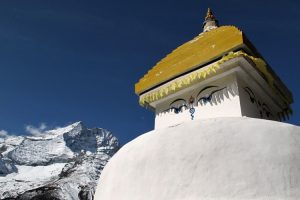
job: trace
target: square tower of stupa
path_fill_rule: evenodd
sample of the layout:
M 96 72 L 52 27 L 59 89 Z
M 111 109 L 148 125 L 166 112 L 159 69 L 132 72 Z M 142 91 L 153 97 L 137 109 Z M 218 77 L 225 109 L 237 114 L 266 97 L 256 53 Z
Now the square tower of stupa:
M 292 113 L 290 106 L 293 102 L 292 94 L 248 39 L 243 32 L 236 27 L 232 26 L 219 26 L 218 22 L 209 8 L 203 24 L 203 32 L 193 39 L 177 48 L 159 62 L 141 78 L 135 86 L 135 92 L 139 97 L 139 101 L 141 105 L 155 112 L 155 129 L 172 126 L 176 125 L 189 120 L 221 117 L 239 117 L 243 116 L 280 121 L 287 119 Z

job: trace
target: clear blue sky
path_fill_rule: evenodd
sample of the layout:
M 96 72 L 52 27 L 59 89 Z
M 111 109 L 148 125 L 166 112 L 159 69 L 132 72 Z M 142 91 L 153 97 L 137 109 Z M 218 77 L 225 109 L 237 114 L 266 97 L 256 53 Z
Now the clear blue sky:
M 138 99 L 134 92 L 134 85 L 153 65 L 179 45 L 193 38 L 201 32 L 203 19 L 209 6 L 212 8 L 221 25 L 235 25 L 242 29 L 264 57 L 293 93 L 295 102 L 293 106 L 294 114 L 290 122 L 299 125 L 300 115 L 300 68 L 299 64 L 300 30 L 300 0 L 270 1 L 253 0 L 249 1 L 230 0 L 222 1 L 196 0 L 155 0 L 149 1 L 133 0 L 121 1 L 114 0 L 110 1 L 94 0 L 84 1 L 22 0 L 1 0 L 0 8 L 0 128 L 14 134 L 25 134 L 24 126 L 29 125 L 39 126 L 43 122 L 50 127 L 63 126 L 71 122 L 82 121 L 89 127 L 102 127 L 112 131 L 120 140 L 124 144 L 139 135 L 152 129 L 155 116 L 149 111 L 142 108 L 138 105 Z

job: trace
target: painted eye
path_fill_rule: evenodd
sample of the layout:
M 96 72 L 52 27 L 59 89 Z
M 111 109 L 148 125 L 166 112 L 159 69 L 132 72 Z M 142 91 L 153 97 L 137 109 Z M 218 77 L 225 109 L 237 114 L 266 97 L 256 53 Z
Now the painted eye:
M 249 87 L 245 87 L 244 89 L 245 91 L 249 96 L 250 100 L 252 103 L 256 103 L 257 101 L 255 96 L 253 92 Z M 257 103 L 260 104 L 260 102 Z
M 210 89 L 215 88 L 215 89 L 219 87 L 217 86 L 207 86 L 205 87 L 198 93 L 197 98 L 198 101 L 197 102 L 203 103 L 205 104 L 210 101 L 211 101 L 212 97 L 211 98 L 210 94 L 205 96 L 201 95 L 202 93 Z
M 207 96 L 209 97 L 204 97 L 200 98 L 198 102 L 202 101 L 204 104 L 209 103 L 207 102 L 211 102 L 212 98 L 212 96 Z
M 264 103 L 262 104 L 263 110 L 268 118 L 272 116 L 272 114 L 269 107 Z
M 183 99 L 177 99 L 171 103 L 169 107 L 169 111 L 170 110 L 174 111 L 175 114 L 177 114 L 183 111 L 184 108 L 187 108 L 187 105 L 185 100 Z
M 226 89 L 226 87 L 220 89 L 216 89 L 209 93 L 209 94 L 202 97 L 200 97 L 201 93 L 208 89 L 213 88 L 218 88 L 218 86 L 210 86 L 206 87 L 199 92 L 198 97 L 198 102 L 206 104 L 207 102 L 211 102 L 213 98 L 213 95 L 218 92 L 223 91 L 221 90 Z

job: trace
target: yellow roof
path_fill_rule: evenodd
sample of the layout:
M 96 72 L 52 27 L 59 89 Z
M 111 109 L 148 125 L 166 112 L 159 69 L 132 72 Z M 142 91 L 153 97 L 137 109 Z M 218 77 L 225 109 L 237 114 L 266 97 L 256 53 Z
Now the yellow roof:
M 171 53 L 164 58 L 159 62 L 145 75 L 139 81 L 135 86 L 135 92 L 139 95 L 148 90 L 168 81 L 185 73 L 193 70 L 205 64 L 214 60 L 227 53 L 241 48 L 246 46 L 247 40 L 239 29 L 233 26 L 223 26 L 201 34 L 192 40 L 184 44 L 176 49 Z

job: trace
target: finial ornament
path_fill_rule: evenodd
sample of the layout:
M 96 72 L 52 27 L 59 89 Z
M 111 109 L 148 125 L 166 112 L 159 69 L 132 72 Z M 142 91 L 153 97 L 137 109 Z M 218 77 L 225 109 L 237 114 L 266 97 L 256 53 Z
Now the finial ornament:
M 215 18 L 211 9 L 212 8 L 208 8 L 207 15 L 206 14 L 205 20 L 215 20 Z
M 203 24 L 203 32 L 205 32 L 209 31 L 218 27 L 218 21 L 213 14 L 212 10 L 209 7 L 207 13 L 207 14 L 205 18 L 205 20 Z

